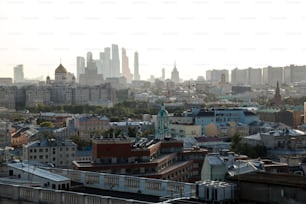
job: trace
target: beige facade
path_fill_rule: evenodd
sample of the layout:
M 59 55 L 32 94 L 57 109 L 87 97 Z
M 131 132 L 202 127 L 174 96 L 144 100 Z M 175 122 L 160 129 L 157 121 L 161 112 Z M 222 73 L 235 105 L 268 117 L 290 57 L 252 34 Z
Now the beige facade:
M 194 125 L 176 124 L 169 124 L 169 132 L 171 136 L 177 136 L 182 137 L 187 136 L 200 137 L 201 135 L 201 126 L 199 125 Z
M 79 116 L 75 118 L 75 126 L 78 132 L 79 136 L 83 137 L 84 138 L 88 138 L 93 134 L 97 133 L 101 133 L 103 131 L 107 130 L 110 126 L 108 118 L 104 117 L 94 116 Z
M 50 87 L 44 86 L 38 86 L 32 85 L 34 86 L 30 86 L 24 87 L 25 95 L 25 106 L 28 107 L 39 105 L 48 104 L 50 104 L 51 100 L 51 96 Z
M 23 146 L 23 160 L 29 160 L 36 161 L 42 163 L 51 163 L 55 165 L 55 167 L 61 167 L 70 168 L 72 165 L 72 161 L 75 160 L 76 156 L 77 145 L 69 140 L 64 141 L 62 142 L 49 139 L 50 140 L 42 141 L 35 141 L 26 145 Z

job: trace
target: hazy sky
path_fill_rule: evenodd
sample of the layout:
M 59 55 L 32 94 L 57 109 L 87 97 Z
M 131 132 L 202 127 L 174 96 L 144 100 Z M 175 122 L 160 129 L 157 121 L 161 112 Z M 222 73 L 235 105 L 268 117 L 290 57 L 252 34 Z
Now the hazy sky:
M 160 77 L 162 68 L 166 68 L 166 77 L 169 78 L 175 59 L 181 78 L 187 79 L 194 78 L 200 75 L 205 76 L 205 71 L 209 69 L 260 67 L 268 65 L 279 66 L 290 64 L 306 64 L 306 1 L 300 0 L 243 0 L 239 1 L 229 0 L 86 0 L 0 0 L 0 77 L 13 77 L 13 67 L 17 64 L 24 64 L 25 77 L 49 76 L 54 77 L 54 71 L 61 59 L 64 66 L 71 72 L 76 72 L 76 56 L 86 56 L 86 51 L 92 51 L 94 58 L 98 58 L 100 51 L 112 44 L 118 44 L 120 48 L 125 46 L 130 62 L 130 68 L 133 73 L 133 53 L 137 50 L 139 54 L 141 79 L 147 79 L 151 74 Z

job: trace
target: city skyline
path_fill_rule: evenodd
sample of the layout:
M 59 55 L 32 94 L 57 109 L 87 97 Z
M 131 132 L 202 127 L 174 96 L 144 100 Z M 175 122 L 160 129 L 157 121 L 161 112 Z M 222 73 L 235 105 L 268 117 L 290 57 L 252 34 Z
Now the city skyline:
M 146 0 L 136 1 L 113 1 L 104 0 L 87 2 L 83 1 L 46 1 L 17 1 L 5 0 L 0 2 L 0 24 L 1 28 L 0 37 L 0 77 L 13 77 L 13 68 L 20 63 L 24 65 L 25 78 L 34 78 L 40 76 L 52 76 L 55 69 L 61 61 L 69 72 L 76 74 L 76 56 L 84 56 L 88 52 L 93 52 L 93 59 L 97 59 L 105 47 L 114 44 L 119 45 L 119 49 L 126 48 L 127 54 L 130 59 L 129 67 L 133 68 L 133 53 L 137 51 L 140 55 L 139 64 L 139 70 L 142 79 L 147 79 L 153 74 L 156 78 L 161 77 L 161 69 L 166 68 L 166 78 L 170 78 L 170 73 L 173 68 L 173 62 L 177 61 L 177 68 L 184 79 L 195 79 L 199 76 L 205 76 L 206 71 L 212 69 L 257 68 L 262 68 L 269 65 L 274 66 L 285 66 L 291 64 L 306 64 L 305 54 L 306 56 L 305 28 L 303 28 L 306 18 L 303 11 L 306 2 L 300 1 L 289 1 L 280 2 L 275 0 L 265 1 L 214 1 L 200 0 L 188 2 L 184 1 L 150 1 Z

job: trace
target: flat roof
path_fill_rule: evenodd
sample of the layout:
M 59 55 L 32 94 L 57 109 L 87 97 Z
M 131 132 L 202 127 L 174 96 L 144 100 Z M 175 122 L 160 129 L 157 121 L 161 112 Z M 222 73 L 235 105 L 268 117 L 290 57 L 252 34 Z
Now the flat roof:
M 9 163 L 7 164 L 9 167 L 17 169 L 37 176 L 43 178 L 57 182 L 61 182 L 70 181 L 70 178 L 65 177 L 51 172 L 34 166 L 19 162 L 20 163 Z
M 289 174 L 279 173 L 256 172 L 251 172 L 253 173 L 249 173 L 237 176 L 230 177 L 227 179 L 234 181 L 241 181 L 253 183 L 257 183 L 268 184 L 285 186 L 301 188 L 305 188 L 306 184 L 306 177 L 304 176 L 293 175 Z

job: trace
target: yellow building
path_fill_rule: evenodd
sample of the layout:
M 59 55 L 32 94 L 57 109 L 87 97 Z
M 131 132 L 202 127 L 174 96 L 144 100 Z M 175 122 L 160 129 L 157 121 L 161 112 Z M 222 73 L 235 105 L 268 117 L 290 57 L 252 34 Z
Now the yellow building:
M 196 125 L 178 124 L 169 124 L 169 132 L 172 137 L 178 136 L 181 137 L 187 136 L 200 137 L 201 135 L 201 127 L 200 125 Z

